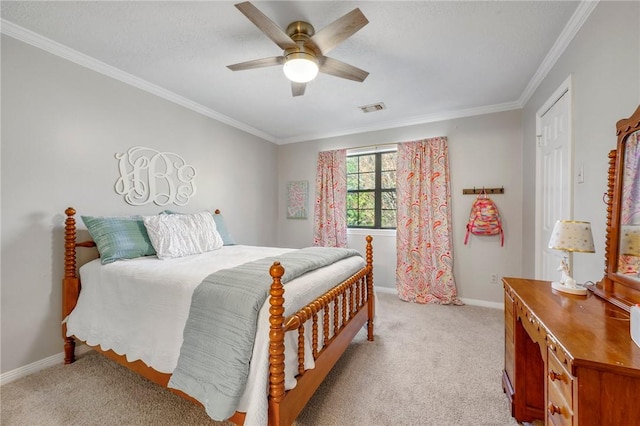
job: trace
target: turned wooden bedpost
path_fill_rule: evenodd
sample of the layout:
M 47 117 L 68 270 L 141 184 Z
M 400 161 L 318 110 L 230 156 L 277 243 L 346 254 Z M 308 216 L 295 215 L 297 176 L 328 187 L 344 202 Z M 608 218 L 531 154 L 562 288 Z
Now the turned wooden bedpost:
M 63 320 L 68 316 L 75 306 L 79 295 L 80 288 L 76 270 L 76 223 L 74 217 L 76 211 L 70 207 L 65 210 L 67 217 L 65 221 L 64 240 L 65 253 L 64 258 L 64 277 L 62 283 L 63 288 L 62 307 L 62 316 Z M 62 323 L 62 336 L 64 340 L 64 364 L 69 364 L 75 361 L 75 341 L 73 337 L 66 337 L 66 323 Z
M 373 282 L 373 259 L 372 236 L 367 234 L 366 239 L 367 244 L 366 247 L 366 262 L 368 270 L 366 282 L 367 282 L 368 312 L 367 330 L 368 334 L 368 341 L 374 341 L 374 326 L 375 306 L 375 302 Z
M 271 267 L 269 272 L 273 280 L 271 285 L 269 302 L 271 306 L 269 310 L 270 314 L 269 321 L 270 325 L 269 340 L 269 394 L 271 403 L 279 403 L 282 399 L 285 393 L 284 352 L 285 347 L 284 342 L 284 337 L 285 333 L 283 329 L 284 319 L 284 297 L 283 299 L 284 289 L 280 279 L 284 274 L 284 268 L 277 260 Z M 270 409 L 270 416 L 277 415 Z

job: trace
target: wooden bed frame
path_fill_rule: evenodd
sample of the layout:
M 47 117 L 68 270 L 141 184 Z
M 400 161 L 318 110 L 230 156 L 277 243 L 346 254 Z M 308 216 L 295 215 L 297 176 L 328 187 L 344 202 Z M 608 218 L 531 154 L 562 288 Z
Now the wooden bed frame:
M 334 287 L 292 315 L 284 317 L 284 290 L 281 280 L 285 268 L 275 261 L 269 272 L 272 278 L 269 301 L 270 306 L 268 402 L 268 412 L 269 425 L 288 425 L 292 424 L 321 383 L 362 327 L 366 324 L 368 341 L 374 341 L 373 322 L 375 311 L 373 281 L 373 265 L 372 236 L 366 236 L 366 266 L 348 279 Z M 63 320 L 69 315 L 76 305 L 81 289 L 80 279 L 77 270 L 76 248 L 81 247 L 96 247 L 93 241 L 76 242 L 76 231 L 75 210 L 70 207 L 65 210 L 65 244 L 62 313 Z M 297 384 L 295 388 L 285 391 L 284 378 L 284 340 L 285 333 L 298 329 L 298 367 Z M 128 362 L 124 356 L 92 346 L 93 349 L 163 387 L 167 387 L 171 374 L 158 372 L 140 361 Z M 304 324 L 312 319 L 312 351 L 315 362 L 315 369 L 304 370 Z M 62 333 L 64 341 L 65 365 L 75 361 L 75 337 L 66 337 L 66 324 L 62 324 Z M 245 413 L 237 412 L 228 420 L 241 426 L 244 422 Z M 173 392 L 195 403 L 200 403 L 183 392 L 169 388 Z M 323 344 L 319 346 L 319 332 L 323 333 Z M 320 312 L 323 312 L 322 326 L 318 325 Z M 333 325 L 330 330 L 330 317 Z

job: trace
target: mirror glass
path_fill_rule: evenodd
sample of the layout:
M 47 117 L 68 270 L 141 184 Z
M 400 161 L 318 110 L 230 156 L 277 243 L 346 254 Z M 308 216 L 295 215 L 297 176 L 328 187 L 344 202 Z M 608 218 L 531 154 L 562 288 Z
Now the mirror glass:
M 636 131 L 628 136 L 625 142 L 622 180 L 620 213 L 619 250 L 617 273 L 640 281 L 640 164 L 640 131 Z

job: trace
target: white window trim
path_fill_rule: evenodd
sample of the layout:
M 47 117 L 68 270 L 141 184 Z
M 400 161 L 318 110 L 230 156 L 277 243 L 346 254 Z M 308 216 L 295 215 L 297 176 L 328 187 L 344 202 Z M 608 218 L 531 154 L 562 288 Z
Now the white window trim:
M 359 155 L 376 153 L 381 152 L 390 152 L 397 151 L 398 144 L 388 144 L 384 145 L 376 145 L 357 148 L 347 149 L 347 156 L 352 156 Z
M 377 236 L 396 236 L 396 229 L 387 229 L 365 228 L 347 228 L 347 235 L 351 235 L 364 236 L 368 235 Z

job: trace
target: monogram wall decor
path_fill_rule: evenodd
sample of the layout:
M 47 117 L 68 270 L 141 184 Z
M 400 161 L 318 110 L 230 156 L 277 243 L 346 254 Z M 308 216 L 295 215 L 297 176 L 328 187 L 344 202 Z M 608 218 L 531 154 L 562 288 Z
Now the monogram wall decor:
M 194 180 L 196 173 L 195 168 L 187 163 L 180 155 L 169 152 L 161 152 L 147 147 L 131 147 L 124 153 L 116 153 L 115 157 L 118 161 L 120 176 L 117 180 L 115 186 L 116 193 L 123 196 L 127 203 L 133 205 L 143 205 L 151 203 L 161 206 L 172 204 L 183 206 L 187 204 L 189 200 L 196 192 L 196 186 Z

